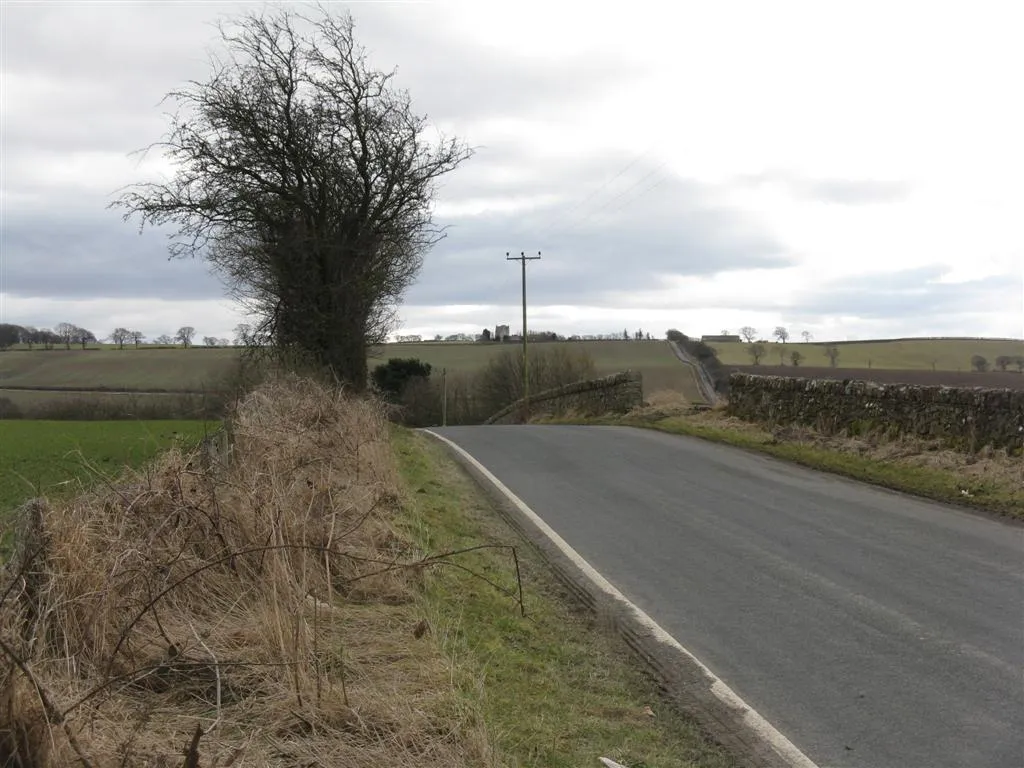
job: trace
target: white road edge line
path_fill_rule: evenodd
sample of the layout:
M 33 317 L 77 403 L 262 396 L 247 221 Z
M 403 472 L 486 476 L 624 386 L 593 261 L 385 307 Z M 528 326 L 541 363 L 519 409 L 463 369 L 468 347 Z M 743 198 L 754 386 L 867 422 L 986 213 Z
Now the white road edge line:
M 711 692 L 728 706 L 744 710 L 743 720 L 745 725 L 767 742 L 793 768 L 820 768 L 754 709 L 747 704 L 723 681 L 719 678 L 696 657 L 641 609 L 633 603 L 595 569 L 537 514 L 466 450 L 449 439 L 429 429 L 420 429 L 425 433 L 443 442 L 457 452 L 485 477 L 552 541 L 597 587 L 627 608 L 638 622 L 651 632 L 656 639 L 689 657 L 712 681 Z

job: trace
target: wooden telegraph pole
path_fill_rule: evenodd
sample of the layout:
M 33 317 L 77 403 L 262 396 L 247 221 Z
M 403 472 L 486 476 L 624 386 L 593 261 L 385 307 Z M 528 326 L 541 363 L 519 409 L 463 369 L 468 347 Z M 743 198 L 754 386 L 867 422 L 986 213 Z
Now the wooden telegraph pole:
M 519 257 L 512 257 L 508 251 L 505 259 L 512 261 L 517 260 L 521 262 L 522 278 L 522 336 L 523 358 L 522 362 L 523 388 L 523 419 L 525 423 L 529 416 L 529 395 L 528 372 L 527 341 L 528 334 L 527 329 L 526 271 L 527 261 L 542 259 L 539 250 L 536 256 L 527 257 L 523 251 Z

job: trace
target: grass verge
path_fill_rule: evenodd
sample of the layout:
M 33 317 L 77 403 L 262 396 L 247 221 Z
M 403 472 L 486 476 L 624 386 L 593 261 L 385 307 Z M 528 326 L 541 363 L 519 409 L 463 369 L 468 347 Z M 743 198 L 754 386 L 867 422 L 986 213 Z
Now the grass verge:
M 1024 520 L 1024 462 L 1001 451 L 986 451 L 973 455 L 953 451 L 936 442 L 909 438 L 887 440 L 872 435 L 857 437 L 824 435 L 807 428 L 769 426 L 750 423 L 728 416 L 720 409 L 670 414 L 658 411 L 595 419 L 573 417 L 539 420 L 538 423 L 593 424 L 630 426 L 695 437 L 759 452 L 811 468 L 934 500 L 982 510 Z
M 426 582 L 423 605 L 436 639 L 452 662 L 453 682 L 470 707 L 481 712 L 500 765 L 560 767 L 597 765 L 601 755 L 631 767 L 732 766 L 731 758 L 702 735 L 696 725 L 659 703 L 656 693 L 623 641 L 598 629 L 592 619 L 576 608 L 540 558 L 496 514 L 484 494 L 437 442 L 419 433 L 395 429 L 393 440 L 407 496 L 405 534 L 426 552 L 459 550 L 483 544 L 516 545 L 524 586 L 525 619 L 519 614 L 515 568 L 508 550 L 493 548 L 468 553 L 459 560 L 460 568 L 437 571 Z

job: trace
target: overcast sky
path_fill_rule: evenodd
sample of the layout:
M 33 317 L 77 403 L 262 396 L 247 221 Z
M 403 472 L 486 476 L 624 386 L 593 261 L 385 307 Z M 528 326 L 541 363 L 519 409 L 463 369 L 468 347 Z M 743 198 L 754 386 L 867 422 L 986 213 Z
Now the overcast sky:
M 353 12 L 358 37 L 379 69 L 398 67 L 397 84 L 410 90 L 415 110 L 477 148 L 476 154 L 444 181 L 437 200 L 436 219 L 451 226 L 447 238 L 427 254 L 423 271 L 401 309 L 402 333 L 430 335 L 520 324 L 520 267 L 505 260 L 506 252 L 543 253 L 529 268 L 530 327 L 570 334 L 642 328 L 659 335 L 672 326 L 694 335 L 753 325 L 767 335 L 778 324 L 821 340 L 927 335 L 1023 336 L 1024 327 L 1024 138 L 1019 80 L 1024 64 L 1016 2 L 629 2 L 330 3 Z M 136 328 L 153 337 L 192 324 L 200 335 L 227 336 L 242 317 L 201 262 L 168 261 L 164 236 L 126 224 L 107 205 L 122 185 L 155 178 L 161 164 L 128 155 L 162 136 L 167 125 L 158 101 L 173 87 L 208 74 L 207 51 L 218 43 L 212 21 L 263 4 L 174 2 L 4 2 L 2 6 L 2 221 L 0 227 L 0 321 L 44 327 L 71 321 L 104 336 L 117 326 Z

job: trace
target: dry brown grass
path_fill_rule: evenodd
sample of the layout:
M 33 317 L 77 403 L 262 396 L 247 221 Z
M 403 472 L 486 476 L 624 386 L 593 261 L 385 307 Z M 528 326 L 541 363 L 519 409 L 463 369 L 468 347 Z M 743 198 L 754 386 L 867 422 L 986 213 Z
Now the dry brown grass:
M 168 453 L 149 471 L 127 475 L 124 482 L 61 504 L 38 504 L 18 522 L 18 554 L 4 567 L 0 593 L 0 764 L 16 766 L 187 766 L 199 754 L 202 766 L 458 766 L 490 763 L 487 740 L 473 712 L 464 710 L 453 691 L 446 659 L 415 629 L 421 614 L 417 597 L 423 567 L 407 567 L 418 555 L 391 524 L 401 503 L 385 419 L 376 405 L 292 376 L 266 383 L 241 402 L 230 424 L 234 440 L 233 461 L 213 467 L 198 454 Z

